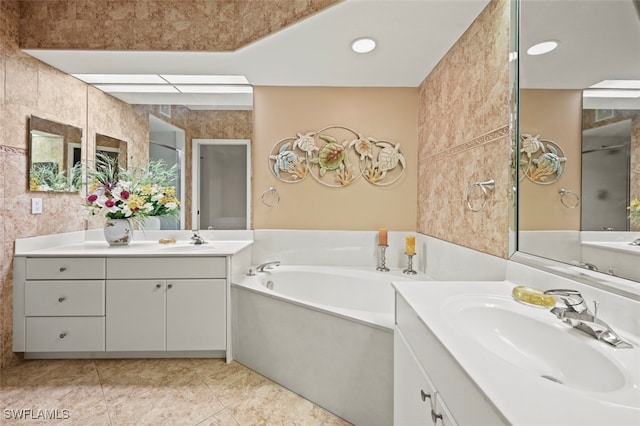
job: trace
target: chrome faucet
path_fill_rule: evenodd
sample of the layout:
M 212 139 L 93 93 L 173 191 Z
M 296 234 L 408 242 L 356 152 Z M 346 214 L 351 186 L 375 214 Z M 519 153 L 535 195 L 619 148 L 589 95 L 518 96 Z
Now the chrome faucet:
M 192 230 L 193 234 L 191 238 L 191 244 L 199 245 L 206 244 L 206 242 L 202 236 L 200 235 L 198 230 L 196 229 L 194 229 Z
M 635 246 L 640 246 L 640 238 L 638 238 L 633 241 L 629 243 L 630 245 Z
M 265 269 L 271 269 L 275 266 L 279 266 L 281 262 L 279 261 L 268 261 L 256 267 L 256 272 L 265 272 Z
M 623 340 L 614 332 L 610 326 L 603 321 L 597 318 L 597 314 L 599 303 L 594 301 L 594 314 L 590 311 L 581 293 L 575 290 L 569 289 L 551 289 L 544 292 L 545 294 L 558 296 L 564 303 L 566 307 L 553 307 L 550 312 L 559 319 L 577 329 L 597 339 L 617 348 L 632 348 L 631 344 Z

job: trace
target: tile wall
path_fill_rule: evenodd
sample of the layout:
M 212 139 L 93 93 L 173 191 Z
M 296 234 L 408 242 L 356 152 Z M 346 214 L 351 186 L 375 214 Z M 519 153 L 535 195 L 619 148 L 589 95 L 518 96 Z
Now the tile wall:
M 508 256 L 509 214 L 511 202 L 508 166 L 511 154 L 509 131 L 509 1 L 493 0 L 421 84 L 419 93 L 418 156 L 419 160 L 418 183 L 418 232 L 504 258 Z M 467 206 L 466 197 L 471 184 L 493 178 L 496 184 L 485 209 L 473 214 Z M 473 209 L 478 209 L 482 204 L 482 192 L 475 186 L 470 195 Z
M 48 1 L 20 1 L 23 22 L 20 28 L 21 47 L 27 48 L 135 50 L 161 50 L 226 51 L 235 50 L 340 1 L 338 0 L 271 0 L 267 1 L 245 0 L 140 0 L 133 1 L 74 0 L 52 0 Z

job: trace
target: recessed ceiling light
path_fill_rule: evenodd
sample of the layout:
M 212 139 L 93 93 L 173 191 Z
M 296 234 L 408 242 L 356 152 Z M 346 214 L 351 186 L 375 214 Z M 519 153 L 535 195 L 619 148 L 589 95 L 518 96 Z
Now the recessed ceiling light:
M 159 75 L 151 74 L 73 74 L 71 75 L 87 83 L 92 84 L 100 83 L 105 84 L 166 84 L 166 81 L 162 79 Z
M 527 50 L 527 54 L 532 55 L 532 56 L 545 54 L 550 52 L 556 48 L 559 44 L 559 42 L 555 40 L 549 40 L 538 43 L 532 46 Z
M 166 85 L 161 85 L 145 84 L 141 85 L 113 84 L 98 84 L 94 86 L 105 93 L 178 93 L 178 90 L 174 86 Z
M 589 87 L 592 88 L 617 89 L 640 89 L 640 80 L 604 80 Z
M 353 40 L 351 44 L 352 50 L 357 53 L 368 53 L 374 50 L 376 46 L 376 42 L 371 38 L 367 37 L 364 37 Z
M 249 83 L 246 77 L 241 75 L 163 75 L 160 76 L 172 84 L 249 84 Z
M 615 90 L 607 89 L 605 90 L 600 89 L 596 90 L 583 90 L 583 97 L 592 98 L 636 98 L 640 97 L 640 90 Z

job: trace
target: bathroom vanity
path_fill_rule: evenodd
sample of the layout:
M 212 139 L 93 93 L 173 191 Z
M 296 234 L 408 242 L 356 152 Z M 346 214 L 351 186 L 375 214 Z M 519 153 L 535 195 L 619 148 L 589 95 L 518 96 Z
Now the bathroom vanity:
M 161 245 L 156 240 L 136 241 L 127 246 L 111 247 L 99 240 L 67 241 L 61 242 L 39 237 L 45 244 L 18 239 L 14 261 L 14 352 L 25 352 L 25 358 L 182 357 L 225 357 L 231 360 L 229 301 L 233 256 L 240 262 L 249 255 L 242 254 L 252 241 L 214 241 L 198 246 L 188 243 L 188 239 L 173 244 Z
M 515 265 L 517 280 L 508 281 L 393 282 L 396 289 L 396 324 L 394 334 L 394 425 L 549 425 L 576 426 L 609 424 L 626 425 L 638 424 L 640 417 L 640 363 L 640 346 L 636 328 L 640 302 L 548 275 L 544 276 L 528 271 L 523 266 Z M 510 297 L 515 281 L 521 283 L 531 277 L 551 288 L 577 288 L 588 301 L 597 300 L 606 308 L 601 317 L 625 339 L 634 344 L 632 348 L 613 347 L 579 331 L 555 317 L 549 309 L 524 305 Z

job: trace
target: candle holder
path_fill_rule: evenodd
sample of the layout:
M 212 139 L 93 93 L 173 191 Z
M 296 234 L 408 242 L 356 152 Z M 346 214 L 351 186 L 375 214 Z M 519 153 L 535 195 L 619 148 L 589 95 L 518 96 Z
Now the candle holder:
M 380 271 L 387 272 L 391 270 L 386 266 L 386 250 L 388 246 L 389 245 L 379 245 L 378 247 L 379 251 L 378 256 L 378 265 L 376 269 L 378 271 Z
M 413 254 L 404 253 L 407 255 L 408 262 L 407 267 L 403 272 L 405 274 L 412 275 L 416 275 L 417 273 L 413 268 L 413 262 L 412 260 L 415 255 L 415 253 Z

